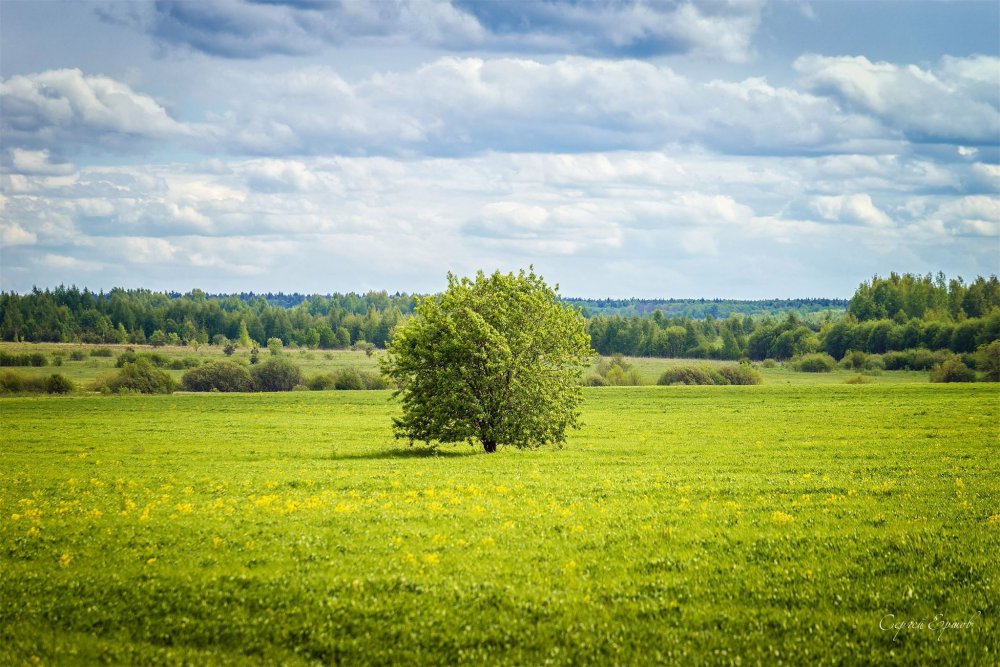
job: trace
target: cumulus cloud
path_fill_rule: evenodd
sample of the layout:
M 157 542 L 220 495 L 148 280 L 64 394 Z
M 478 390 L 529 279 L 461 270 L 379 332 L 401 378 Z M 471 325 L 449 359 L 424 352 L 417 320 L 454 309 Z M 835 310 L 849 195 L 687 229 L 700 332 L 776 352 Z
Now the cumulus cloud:
M 361 44 L 384 46 L 412 45 L 462 51 L 468 49 L 640 57 L 661 54 L 693 53 L 735 61 L 746 60 L 760 19 L 763 0 L 694 3 L 675 0 L 628 0 L 612 3 L 579 3 L 568 0 L 553 0 L 546 2 L 496 2 L 492 0 L 382 0 L 378 2 L 338 2 L 290 0 L 195 2 L 188 0 L 159 0 L 145 16 L 129 8 L 102 10 L 106 19 L 143 27 L 164 43 L 183 46 L 212 55 L 235 58 L 257 58 L 273 54 L 295 55 L 316 52 L 328 45 Z
M 194 128 L 173 119 L 161 105 L 151 97 L 134 91 L 127 85 L 110 77 L 86 75 L 78 69 L 61 69 L 0 79 L 0 102 L 3 112 L 0 122 L 0 135 L 6 144 L 28 148 L 43 147 L 39 150 L 14 154 L 27 166 L 49 163 L 46 149 L 65 149 L 67 145 L 90 144 L 119 149 L 134 149 L 136 141 L 144 139 L 160 140 L 189 138 L 195 135 Z
M 808 54 L 797 59 L 795 65 L 808 89 L 819 95 L 827 96 L 850 109 L 877 118 L 889 129 L 900 133 L 912 142 L 953 143 L 969 146 L 996 145 L 1000 132 L 1000 58 L 985 56 L 962 58 L 945 57 L 934 69 L 923 69 L 915 65 L 904 66 L 883 62 L 873 62 L 863 56 L 849 57 L 828 57 Z
M 856 193 L 851 195 L 821 196 L 814 199 L 813 206 L 814 210 L 825 220 L 843 223 L 885 228 L 893 226 L 891 219 L 873 203 L 871 197 L 864 193 Z
M 771 85 L 764 79 L 701 83 L 682 76 L 665 66 L 634 60 L 601 60 L 573 57 L 546 63 L 518 58 L 491 59 L 443 57 L 409 71 L 380 73 L 352 84 L 328 67 L 311 67 L 245 83 L 247 89 L 267 90 L 267 94 L 234 102 L 224 115 L 212 119 L 230 152 L 278 156 L 292 154 L 417 154 L 460 155 L 484 151 L 547 152 L 660 149 L 674 143 L 696 143 L 724 152 L 747 154 L 764 153 L 871 152 L 886 148 L 884 128 L 867 116 L 842 112 L 828 99 Z

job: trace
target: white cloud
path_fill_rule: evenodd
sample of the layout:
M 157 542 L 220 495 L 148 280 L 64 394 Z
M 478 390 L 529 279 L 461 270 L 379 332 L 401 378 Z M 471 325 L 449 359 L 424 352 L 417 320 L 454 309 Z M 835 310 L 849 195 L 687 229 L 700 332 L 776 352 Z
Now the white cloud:
M 195 129 L 173 119 L 161 105 L 149 96 L 136 92 L 120 81 L 104 76 L 89 76 L 77 69 L 57 69 L 34 74 L 16 75 L 0 80 L 0 100 L 4 111 L 0 124 L 0 131 L 6 142 L 29 146 L 38 144 L 52 148 L 66 148 L 65 143 L 96 144 L 108 147 L 131 149 L 135 139 L 175 139 L 193 137 Z M 20 153 L 20 160 L 28 166 L 39 163 L 39 158 L 44 155 L 44 162 L 48 162 L 48 153 L 43 150 L 36 153 Z
M 879 119 L 891 130 L 899 131 L 913 142 L 948 142 L 969 145 L 995 145 L 1000 132 L 1000 58 L 983 56 L 967 58 L 944 58 L 936 69 L 923 69 L 915 65 L 902 66 L 884 62 L 873 62 L 863 56 L 847 57 L 829 57 L 809 55 L 796 59 L 795 68 L 802 74 L 804 83 L 814 93 L 829 96 L 848 107 Z
M 37 235 L 12 222 L 0 223 L 0 243 L 6 246 L 23 245 L 34 245 L 37 241 Z
M 864 193 L 856 193 L 851 195 L 821 196 L 814 199 L 813 204 L 814 210 L 825 220 L 843 223 L 885 228 L 894 226 L 892 220 L 874 204 L 870 196 Z

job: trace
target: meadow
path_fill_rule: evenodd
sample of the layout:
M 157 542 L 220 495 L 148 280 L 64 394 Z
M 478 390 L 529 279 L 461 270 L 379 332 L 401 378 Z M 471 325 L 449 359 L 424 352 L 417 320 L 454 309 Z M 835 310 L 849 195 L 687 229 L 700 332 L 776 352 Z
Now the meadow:
M 585 388 L 582 426 L 563 447 L 485 455 L 471 446 L 410 447 L 391 437 L 391 418 L 398 409 L 385 391 L 223 395 L 17 397 L 0 399 L 0 664 L 650 664 L 996 664 L 1000 581 L 1000 472 L 997 385 L 936 385 L 921 383 L 805 384 L 769 374 L 761 386 Z

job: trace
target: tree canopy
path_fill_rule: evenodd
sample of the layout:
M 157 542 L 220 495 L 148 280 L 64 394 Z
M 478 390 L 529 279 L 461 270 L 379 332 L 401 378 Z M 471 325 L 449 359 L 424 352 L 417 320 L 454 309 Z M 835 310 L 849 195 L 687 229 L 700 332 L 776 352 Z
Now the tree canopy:
M 404 415 L 394 421 L 396 437 L 425 442 L 480 442 L 486 452 L 494 452 L 498 446 L 532 447 L 565 440 L 567 428 L 576 427 L 581 396 L 580 381 L 584 367 L 594 355 L 584 320 L 579 311 L 561 303 L 557 293 L 532 271 L 512 274 L 478 272 L 474 280 L 448 274 L 448 287 L 443 293 L 420 300 L 413 317 L 396 328 L 381 370 L 398 384 Z

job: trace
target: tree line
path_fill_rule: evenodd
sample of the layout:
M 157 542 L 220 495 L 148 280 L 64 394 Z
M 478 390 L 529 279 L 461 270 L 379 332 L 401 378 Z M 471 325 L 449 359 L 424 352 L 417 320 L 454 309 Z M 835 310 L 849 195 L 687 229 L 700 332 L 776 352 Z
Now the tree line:
M 922 348 L 968 354 L 1000 337 L 1000 283 L 995 275 L 966 283 L 960 278 L 894 273 L 862 282 L 839 315 L 836 300 L 801 300 L 790 302 L 800 306 L 778 315 L 731 312 L 727 317 L 670 316 L 658 308 L 647 315 L 593 314 L 587 302 L 608 310 L 623 305 L 640 308 L 645 300 L 564 300 L 582 310 L 593 347 L 599 354 L 737 360 L 788 359 L 822 351 L 839 360 L 849 351 L 877 354 Z M 197 289 L 185 294 L 119 289 L 98 293 L 62 286 L 53 290 L 34 289 L 30 294 L 0 293 L 0 340 L 154 344 L 233 344 L 248 346 L 278 338 L 284 344 L 326 349 L 344 348 L 366 343 L 383 349 L 390 342 L 394 328 L 413 313 L 416 295 L 380 292 L 321 295 L 209 295 Z M 710 305 L 731 305 L 737 302 L 705 301 Z M 802 310 L 805 304 L 811 304 L 819 310 Z

